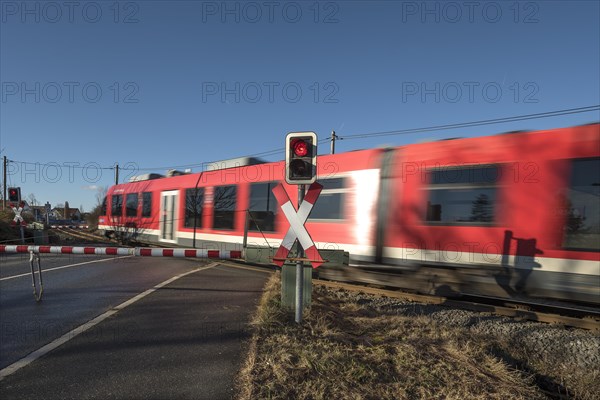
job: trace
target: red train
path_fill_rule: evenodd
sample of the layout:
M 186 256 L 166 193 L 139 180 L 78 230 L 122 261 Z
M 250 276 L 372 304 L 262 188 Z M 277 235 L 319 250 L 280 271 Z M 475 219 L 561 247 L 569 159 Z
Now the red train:
M 318 157 L 318 179 L 324 189 L 307 222 L 307 227 L 319 248 L 342 249 L 350 253 L 351 267 L 335 270 L 319 269 L 321 274 L 340 279 L 361 280 L 414 288 L 429 292 L 475 292 L 508 297 L 526 295 L 600 303 L 600 123 L 583 126 L 535 132 L 508 133 L 485 137 L 448 140 L 381 149 L 372 149 Z M 251 216 L 248 231 L 249 243 L 278 246 L 289 225 L 280 211 L 271 190 L 275 184 L 282 181 L 291 198 L 296 199 L 297 188 L 284 183 L 284 162 L 260 163 L 254 159 L 239 159 L 221 163 L 205 172 L 164 177 L 153 175 L 138 177 L 132 182 L 110 187 L 98 227 L 110 234 L 131 234 L 141 240 L 172 245 L 239 249 L 242 244 L 247 216 Z

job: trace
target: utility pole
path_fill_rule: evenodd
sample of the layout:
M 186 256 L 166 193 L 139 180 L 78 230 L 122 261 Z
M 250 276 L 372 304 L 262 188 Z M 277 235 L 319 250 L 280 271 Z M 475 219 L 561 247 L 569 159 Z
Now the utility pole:
M 332 130 L 331 135 L 331 139 L 330 154 L 335 154 L 335 141 L 336 139 L 341 140 L 343 139 L 341 138 L 334 133 L 336 132 Z
M 119 165 L 120 164 L 116 163 L 115 170 L 115 185 L 118 185 L 119 181 Z
M 7 187 L 6 183 L 7 179 L 7 158 L 5 155 L 3 158 L 3 209 L 6 209 L 6 205 Z

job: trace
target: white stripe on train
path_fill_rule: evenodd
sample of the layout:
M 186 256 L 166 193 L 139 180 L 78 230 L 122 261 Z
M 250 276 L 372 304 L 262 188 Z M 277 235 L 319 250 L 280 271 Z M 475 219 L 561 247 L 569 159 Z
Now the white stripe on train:
M 488 254 L 477 252 L 453 252 L 445 250 L 423 250 L 411 248 L 393 247 L 384 247 L 384 258 L 406 261 L 423 262 L 442 262 L 462 264 L 502 266 L 502 256 L 498 254 Z M 536 271 L 565 273 L 600 276 L 600 265 L 597 261 L 543 257 L 536 256 L 533 261 L 541 265 L 535 268 Z M 374 246 L 368 245 L 358 245 L 345 243 L 315 242 L 318 249 L 331 249 L 348 251 L 351 255 L 367 257 L 374 254 Z M 241 246 L 244 236 L 200 233 L 196 233 L 196 240 L 234 244 Z M 248 237 L 248 243 L 253 245 L 266 246 L 265 240 L 261 237 Z M 177 232 L 178 238 L 193 239 L 193 232 Z M 516 256 L 510 255 L 506 264 L 512 268 L 520 269 L 522 267 L 514 267 L 516 260 Z M 267 238 L 270 247 L 279 247 L 282 240 Z M 159 230 L 140 230 L 140 234 L 159 236 Z M 104 225 L 103 229 L 115 229 Z

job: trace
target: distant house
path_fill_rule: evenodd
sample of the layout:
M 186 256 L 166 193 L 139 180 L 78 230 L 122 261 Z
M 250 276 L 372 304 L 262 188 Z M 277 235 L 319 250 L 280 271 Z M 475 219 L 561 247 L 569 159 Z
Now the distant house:
M 55 220 L 81 220 L 82 214 L 78 208 L 55 207 L 49 212 L 50 219 Z
M 57 220 L 62 218 L 62 209 L 57 208 L 53 208 L 48 214 L 50 220 Z
M 75 220 L 79 221 L 80 220 L 82 219 L 82 214 L 78 208 L 68 208 L 66 219 Z

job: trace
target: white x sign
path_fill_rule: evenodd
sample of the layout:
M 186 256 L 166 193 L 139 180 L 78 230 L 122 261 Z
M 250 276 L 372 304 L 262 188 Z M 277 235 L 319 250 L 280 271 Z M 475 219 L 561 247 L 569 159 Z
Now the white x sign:
M 296 240 L 299 241 L 306 255 L 312 264 L 313 268 L 320 266 L 324 261 L 321 257 L 310 235 L 304 225 L 323 187 L 321 184 L 316 182 L 311 184 L 307 193 L 297 212 L 282 184 L 279 184 L 272 190 L 283 212 L 290 224 L 290 226 L 274 258 L 274 263 L 280 266 L 282 266 Z
M 22 210 L 23 212 L 23 207 L 12 207 L 13 212 L 14 210 L 15 216 L 12 222 L 15 224 L 19 224 L 24 222 L 24 220 L 22 216 L 21 215 Z

